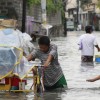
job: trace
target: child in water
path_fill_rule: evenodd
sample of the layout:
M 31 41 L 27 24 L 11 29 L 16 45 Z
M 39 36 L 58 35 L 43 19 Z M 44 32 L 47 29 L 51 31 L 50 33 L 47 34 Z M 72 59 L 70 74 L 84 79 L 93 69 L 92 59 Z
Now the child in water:
M 42 36 L 38 41 L 39 49 L 34 50 L 27 58 L 29 62 L 30 61 L 33 59 L 38 58 L 41 62 L 44 67 L 44 86 L 46 90 L 49 90 L 59 88 L 64 88 L 64 86 L 67 86 L 66 80 L 64 76 L 63 72 L 58 61 L 58 57 L 57 46 L 52 44 L 50 44 L 50 39 L 46 36 Z

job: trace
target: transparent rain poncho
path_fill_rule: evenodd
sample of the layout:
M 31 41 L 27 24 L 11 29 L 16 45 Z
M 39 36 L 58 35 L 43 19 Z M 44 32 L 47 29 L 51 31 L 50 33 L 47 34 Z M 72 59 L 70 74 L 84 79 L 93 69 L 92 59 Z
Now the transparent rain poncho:
M 15 65 L 17 58 L 16 60 L 16 56 L 14 52 L 13 53 L 13 48 L 11 48 L 1 47 L 0 50 L 0 78 L 2 78 L 6 76 L 7 76 L 8 73 L 9 75 L 14 68 L 14 64 Z

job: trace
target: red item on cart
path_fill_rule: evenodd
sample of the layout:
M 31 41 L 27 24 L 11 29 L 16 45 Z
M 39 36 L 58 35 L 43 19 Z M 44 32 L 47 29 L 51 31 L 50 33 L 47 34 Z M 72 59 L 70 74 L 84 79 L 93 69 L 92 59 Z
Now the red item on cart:
M 20 82 L 22 81 L 18 78 L 15 77 L 11 78 L 11 86 L 19 86 L 19 82 Z M 5 78 L 5 83 L 6 85 L 9 84 L 9 78 Z M 26 85 L 27 83 L 27 81 L 26 80 L 22 80 L 23 83 L 24 81 Z

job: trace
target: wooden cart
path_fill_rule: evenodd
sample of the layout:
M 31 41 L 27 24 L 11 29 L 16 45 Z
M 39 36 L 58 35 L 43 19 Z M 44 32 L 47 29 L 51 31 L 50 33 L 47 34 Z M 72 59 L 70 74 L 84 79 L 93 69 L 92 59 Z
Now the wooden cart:
M 31 69 L 31 71 L 33 75 L 32 76 L 28 76 L 28 75 L 25 76 L 26 79 L 27 79 L 27 82 L 30 79 L 32 80 L 32 84 L 28 90 L 25 89 L 23 89 L 23 81 L 22 80 L 20 80 L 20 84 L 22 84 L 22 85 L 20 85 L 20 88 L 16 90 L 11 90 L 11 87 L 12 87 L 12 78 L 15 76 L 15 74 L 12 74 L 6 77 L 6 78 L 8 78 L 8 82 L 9 82 L 9 84 L 0 84 L 0 91 L 9 91 L 9 92 L 33 92 L 36 93 L 39 92 L 39 89 L 40 91 L 44 91 L 44 88 L 41 82 L 40 76 L 38 71 L 38 67 L 35 66 L 33 69 Z M 21 87 L 22 86 L 22 87 Z M 42 87 L 42 88 L 41 87 Z M 41 90 L 42 89 L 42 90 Z

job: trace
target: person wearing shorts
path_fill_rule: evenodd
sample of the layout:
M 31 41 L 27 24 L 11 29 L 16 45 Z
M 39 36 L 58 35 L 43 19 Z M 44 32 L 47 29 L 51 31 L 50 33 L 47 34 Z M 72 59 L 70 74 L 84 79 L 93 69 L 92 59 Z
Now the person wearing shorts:
M 87 62 L 93 62 L 94 52 L 94 47 L 96 47 L 99 52 L 100 50 L 100 49 L 97 42 L 96 38 L 92 33 L 93 31 L 92 26 L 86 26 L 86 29 L 85 27 L 86 34 L 82 34 L 84 35 L 80 36 L 78 46 L 79 44 L 79 48 L 81 51 L 81 59 L 82 63 Z

